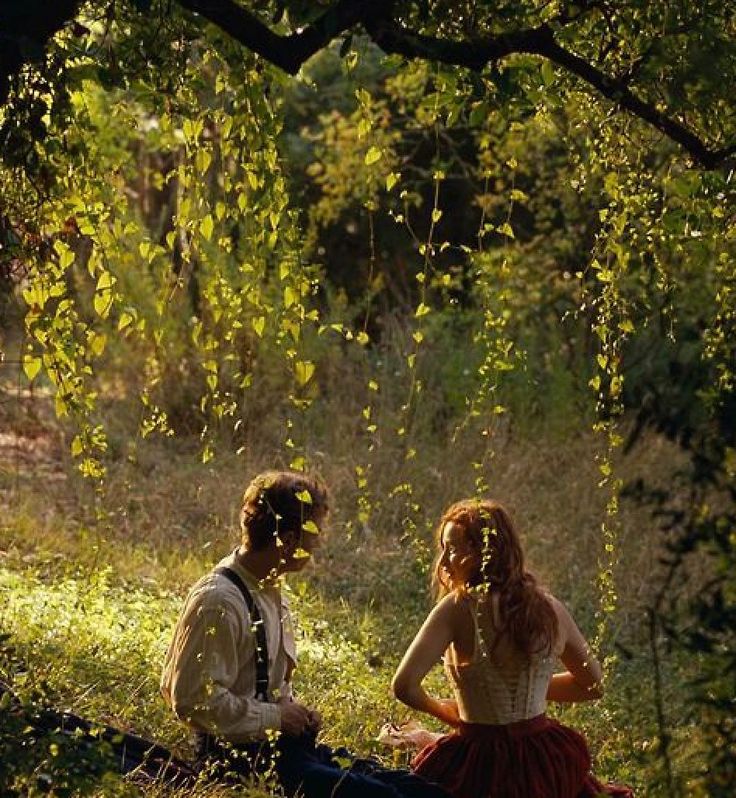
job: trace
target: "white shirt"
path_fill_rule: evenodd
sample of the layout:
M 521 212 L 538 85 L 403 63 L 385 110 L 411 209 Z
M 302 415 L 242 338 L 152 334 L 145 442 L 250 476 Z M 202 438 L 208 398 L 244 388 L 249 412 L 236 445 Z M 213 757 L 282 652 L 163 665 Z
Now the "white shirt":
M 210 573 L 199 580 L 190 590 L 166 655 L 160 686 L 163 696 L 178 718 L 195 728 L 233 742 L 244 742 L 264 738 L 268 730 L 280 730 L 281 711 L 276 702 L 280 696 L 291 697 L 291 675 L 296 663 L 294 636 L 288 604 L 277 585 L 262 583 L 240 565 L 234 551 L 217 565 L 229 567 L 241 577 L 250 591 L 259 610 L 265 627 L 269 664 L 269 689 L 267 702 L 256 699 L 256 641 L 249 613 L 239 589 L 226 576 Z

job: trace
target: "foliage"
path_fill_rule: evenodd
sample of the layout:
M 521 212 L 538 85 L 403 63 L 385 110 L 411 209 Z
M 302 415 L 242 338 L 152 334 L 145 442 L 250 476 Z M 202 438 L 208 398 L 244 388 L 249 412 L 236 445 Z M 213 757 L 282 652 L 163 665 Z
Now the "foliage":
M 30 796 L 51 794 L 59 797 L 89 795 L 103 787 L 109 795 L 123 795 L 124 789 L 111 774 L 114 769 L 113 755 L 109 745 L 100 739 L 94 742 L 61 732 L 47 717 L 45 686 L 28 678 L 29 665 L 18 660 L 17 653 L 8 643 L 10 635 L 4 633 L 0 646 L 0 672 L 3 681 L 12 680 L 13 688 L 23 690 L 23 699 L 0 689 L 0 704 L 3 715 L 3 723 L 0 732 L 0 782 L 3 786 L 3 794 L 10 796 Z
M 286 36 L 297 25 L 322 32 L 322 45 L 344 31 L 343 45 L 322 51 L 294 82 L 237 45 L 223 25 L 204 28 L 195 3 L 82 4 L 77 29 L 65 28 L 17 74 L 1 116 L 0 286 L 27 306 L 19 353 L 27 386 L 50 387 L 74 457 L 90 484 L 94 528 L 111 528 L 110 478 L 124 461 L 141 466 L 151 438 L 198 437 L 201 462 L 214 468 L 216 454 L 238 470 L 262 455 L 296 468 L 324 466 L 345 436 L 354 443 L 344 461 L 347 529 L 360 546 L 381 545 L 376 530 L 394 530 L 398 549 L 420 577 L 428 561 L 429 506 L 439 491 L 486 492 L 500 483 L 494 466 L 505 441 L 539 436 L 557 446 L 583 423 L 597 432 L 596 479 L 600 491 L 597 637 L 616 679 L 614 652 L 625 484 L 617 468 L 629 423 L 628 449 L 650 425 L 677 441 L 693 462 L 659 503 L 674 508 L 672 574 L 694 550 L 714 571 L 680 601 L 655 607 L 658 623 L 698 656 L 706 680 L 692 694 L 695 713 L 703 712 L 704 784 L 728 778 L 729 678 L 734 643 L 724 622 L 732 611 L 734 253 L 732 176 L 727 170 L 697 171 L 673 145 L 686 129 L 726 150 L 734 132 L 727 77 L 734 69 L 731 5 L 577 4 L 453 5 L 411 2 L 380 25 L 363 20 L 367 37 L 349 34 L 355 21 L 324 33 L 336 6 L 298 3 L 252 5 L 253 16 Z M 448 40 L 512 41 L 521 28 L 538 30 L 500 58 L 453 66 L 474 56 L 472 46 L 449 48 Z M 338 673 L 325 666 L 316 619 L 304 644 L 316 686 Z M 153 653 L 143 621 L 134 628 L 144 639 L 123 679 L 128 685 Z M 349 664 L 357 643 L 336 633 L 327 644 L 341 653 L 337 668 L 359 681 Z M 420 61 L 379 53 L 405 51 L 399 25 L 419 32 Z M 125 641 L 101 642 L 95 629 L 88 642 L 117 656 Z M 92 577 L 91 596 L 107 595 L 103 576 Z M 601 84 L 571 53 L 610 77 Z M 611 99 L 634 111 L 633 117 L 611 113 Z M 120 600 L 121 617 L 137 617 L 137 608 Z M 685 135 L 691 156 L 710 162 Z M 365 702 L 347 687 L 341 701 Z M 597 95 L 582 88 L 575 74 L 597 87 Z M 65 613 L 51 601 L 55 624 Z M 457 473 L 434 475 L 452 462 Z M 44 624 L 28 630 L 44 640 Z M 671 136 L 661 142 L 649 124 Z M 665 759 L 666 728 L 658 729 Z

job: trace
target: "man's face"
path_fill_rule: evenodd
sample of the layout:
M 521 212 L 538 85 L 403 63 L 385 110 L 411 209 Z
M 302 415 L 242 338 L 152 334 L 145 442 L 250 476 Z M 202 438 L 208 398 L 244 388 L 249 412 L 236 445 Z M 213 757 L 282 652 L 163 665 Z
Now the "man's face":
M 312 558 L 314 553 L 321 543 L 321 533 L 319 529 L 320 524 L 316 522 L 316 526 L 317 532 L 305 530 L 302 530 L 300 537 L 294 532 L 285 543 L 285 549 L 281 568 L 282 572 L 297 572 L 303 570 Z

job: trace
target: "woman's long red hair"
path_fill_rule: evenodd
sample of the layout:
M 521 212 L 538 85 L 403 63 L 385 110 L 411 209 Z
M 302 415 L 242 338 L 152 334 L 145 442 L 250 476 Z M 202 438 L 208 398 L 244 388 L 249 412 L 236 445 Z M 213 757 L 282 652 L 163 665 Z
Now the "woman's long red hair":
M 529 656 L 543 652 L 551 653 L 558 631 L 557 617 L 546 593 L 542 590 L 533 574 L 525 569 L 523 552 L 518 534 L 509 513 L 497 501 L 485 500 L 462 500 L 450 506 L 442 516 L 437 529 L 438 552 L 434 568 L 433 583 L 438 600 L 454 589 L 484 588 L 498 595 L 500 616 L 502 625 L 501 634 L 506 635 L 520 651 Z M 451 582 L 443 558 L 442 531 L 449 522 L 462 528 L 467 537 L 481 552 L 482 562 L 478 572 L 468 584 L 458 585 Z

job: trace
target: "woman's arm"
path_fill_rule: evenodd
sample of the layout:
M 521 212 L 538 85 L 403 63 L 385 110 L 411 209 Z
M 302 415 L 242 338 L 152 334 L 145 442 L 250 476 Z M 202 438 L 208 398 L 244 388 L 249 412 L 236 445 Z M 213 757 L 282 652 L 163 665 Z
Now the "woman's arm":
M 600 698 L 603 694 L 602 683 L 602 668 L 566 607 L 554 597 L 552 603 L 557 615 L 560 639 L 564 646 L 560 658 L 568 671 L 553 675 L 547 693 L 547 700 L 565 703 L 587 701 Z
M 454 638 L 458 607 L 454 596 L 450 595 L 439 602 L 429 615 L 406 652 L 392 680 L 392 689 L 396 698 L 414 709 L 427 713 L 452 726 L 458 726 L 460 722 L 456 701 L 439 699 L 429 696 L 422 686 L 422 681 L 431 668 L 438 662 Z

